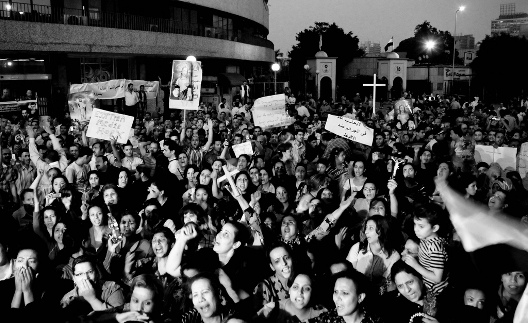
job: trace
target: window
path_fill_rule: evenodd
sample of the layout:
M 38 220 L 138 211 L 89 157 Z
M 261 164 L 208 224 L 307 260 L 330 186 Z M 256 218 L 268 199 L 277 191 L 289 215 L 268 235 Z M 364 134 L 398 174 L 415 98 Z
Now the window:
M 233 23 L 232 19 L 218 16 L 217 15 L 213 15 L 213 28 L 214 26 L 216 32 L 217 38 L 229 39 L 233 39 Z

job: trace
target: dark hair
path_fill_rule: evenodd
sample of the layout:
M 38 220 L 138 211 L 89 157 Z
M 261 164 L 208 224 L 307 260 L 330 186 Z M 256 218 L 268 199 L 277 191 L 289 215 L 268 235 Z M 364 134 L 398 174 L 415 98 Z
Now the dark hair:
M 202 207 L 197 204 L 193 203 L 189 203 L 180 209 L 179 213 L 179 217 L 181 221 L 182 226 L 185 225 L 184 220 L 184 215 L 187 213 L 191 213 L 196 215 L 198 219 L 198 223 L 195 223 L 199 226 L 207 223 L 208 219 L 206 214 Z
M 93 150 L 90 148 L 85 146 L 81 146 L 79 150 L 79 158 L 85 156 L 89 156 L 93 155 Z
M 248 242 L 250 239 L 250 233 L 247 227 L 241 223 L 236 221 L 229 221 L 225 224 L 229 224 L 233 226 L 234 226 L 235 230 L 234 237 L 234 242 L 241 242 L 241 246 L 245 246 Z
M 402 272 L 410 274 L 421 280 L 422 280 L 422 276 L 413 268 L 400 259 L 394 263 L 391 269 L 391 279 L 395 284 L 395 279 L 396 275 Z
M 331 150 L 331 151 L 329 159 L 329 162 L 332 167 L 334 167 L 336 166 L 335 161 L 336 157 L 342 152 L 344 152 L 344 149 L 340 147 L 336 147 Z
M 217 301 L 217 305 L 221 305 L 221 292 L 223 288 L 218 279 L 215 275 L 208 273 L 200 273 L 195 276 L 189 279 L 188 284 L 187 282 L 188 289 L 188 293 L 191 294 L 192 292 L 192 286 L 196 281 L 203 280 L 208 280 L 212 288 L 211 292 L 212 292 Z M 219 310 L 221 309 L 216 309 Z
M 170 139 L 166 139 L 165 141 L 164 139 L 163 145 L 166 146 L 169 151 L 175 151 L 175 155 L 178 150 L 178 146 L 176 142 L 175 141 Z
M 395 244 L 393 240 L 390 226 L 388 221 L 386 217 L 378 214 L 367 217 L 363 223 L 361 231 L 365 233 L 368 221 L 373 221 L 376 226 L 376 232 L 378 235 L 378 239 L 381 249 L 387 253 L 387 257 L 390 257 L 395 250 Z M 367 238 L 366 240 L 361 241 L 359 247 L 363 253 L 367 253 L 368 243 Z
M 366 305 L 369 301 L 369 295 L 371 295 L 371 292 L 368 280 L 363 274 L 354 269 L 349 269 L 351 270 L 346 270 L 338 273 L 333 276 L 334 286 L 338 279 L 347 279 L 352 281 L 355 287 L 357 297 L 361 294 L 365 294 L 365 299 L 359 304 L 361 312 L 365 310 Z
M 25 194 L 30 193 L 34 193 L 34 190 L 33 189 L 25 188 L 27 189 L 23 189 L 19 196 L 21 201 L 24 200 Z
M 161 233 L 167 238 L 169 247 L 169 253 L 172 245 L 173 244 L 174 244 L 176 240 L 174 233 L 168 228 L 163 226 L 156 228 L 153 233 L 153 235 L 158 234 L 156 233 Z M 152 243 L 152 238 L 151 241 Z
M 72 268 L 72 274 L 75 275 L 75 269 L 78 264 L 85 263 L 90 263 L 95 273 L 96 281 L 100 280 L 103 276 L 99 267 L 96 260 L 90 256 L 86 255 L 81 255 L 73 260 L 71 268 Z
M 156 186 L 160 192 L 163 191 L 165 196 L 167 196 L 169 185 L 168 180 L 165 179 L 161 177 L 155 177 L 150 184 Z
M 288 142 L 287 143 L 283 143 L 278 146 L 277 149 L 277 153 L 279 154 L 279 158 L 281 158 L 283 157 L 283 153 L 287 151 L 292 148 L 292 144 Z
M 59 178 L 62 178 L 65 182 L 67 186 L 68 184 L 69 183 L 67 179 L 64 175 L 60 174 L 56 176 L 55 176 L 51 182 L 52 187 L 52 191 L 54 192 L 53 187 L 54 181 Z
M 363 163 L 364 169 L 363 175 L 366 176 L 368 173 L 367 162 L 362 159 L 358 159 L 353 162 L 352 167 L 351 174 L 349 174 L 353 177 L 355 177 L 354 168 L 356 164 L 356 163 L 361 162 Z
M 425 203 L 427 204 L 422 204 L 415 207 L 413 214 L 414 219 L 425 219 L 432 226 L 437 225 L 441 226 L 441 218 L 443 215 L 443 209 L 438 205 L 434 203 Z
M 143 164 L 136 166 L 136 170 L 140 175 L 141 173 L 143 174 L 148 178 L 150 178 L 151 172 L 151 168 L 148 166 Z

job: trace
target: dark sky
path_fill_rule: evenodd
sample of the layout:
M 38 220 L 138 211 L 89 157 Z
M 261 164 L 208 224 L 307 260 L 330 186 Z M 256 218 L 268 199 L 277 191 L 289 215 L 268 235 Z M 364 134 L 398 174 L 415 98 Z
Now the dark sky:
M 491 32 L 491 20 L 499 17 L 501 3 L 516 3 L 516 12 L 528 12 L 528 0 L 522 0 L 378 0 L 269 0 L 270 24 L 270 33 L 268 37 L 275 45 L 275 49 L 279 49 L 286 54 L 296 42 L 295 36 L 299 32 L 314 25 L 314 21 L 323 22 L 334 22 L 346 32 L 351 31 L 362 41 L 380 42 L 382 47 L 394 36 L 395 48 L 399 41 L 413 36 L 414 27 L 426 20 L 430 21 L 433 26 L 439 29 L 454 32 L 455 11 L 461 4 L 466 6 L 465 11 L 458 13 L 457 26 L 457 34 L 473 34 L 477 43 Z

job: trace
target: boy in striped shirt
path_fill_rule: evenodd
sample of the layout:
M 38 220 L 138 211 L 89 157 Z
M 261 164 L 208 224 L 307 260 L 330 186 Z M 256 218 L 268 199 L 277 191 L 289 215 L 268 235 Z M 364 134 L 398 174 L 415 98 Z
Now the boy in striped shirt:
M 448 257 L 445 247 L 445 240 L 438 235 L 443 210 L 437 204 L 427 204 L 417 208 L 414 213 L 414 230 L 417 236 L 420 240 L 418 260 L 408 255 L 401 257 L 404 261 L 422 275 L 425 284 L 430 291 L 437 295 L 441 293 L 448 285 L 448 274 L 446 270 L 446 265 Z

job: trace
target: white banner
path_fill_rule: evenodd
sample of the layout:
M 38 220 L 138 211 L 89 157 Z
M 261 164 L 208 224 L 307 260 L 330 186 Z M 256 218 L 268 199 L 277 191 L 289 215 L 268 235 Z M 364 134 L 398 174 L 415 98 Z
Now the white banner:
M 124 79 L 117 79 L 104 82 L 91 83 L 75 84 L 70 85 L 69 93 L 90 92 L 94 93 L 96 99 L 114 99 L 123 98 L 128 85 L 128 84 L 132 83 L 135 91 L 139 91 L 141 85 L 144 85 L 147 99 L 155 99 L 159 90 L 159 81 L 128 80 Z
M 38 108 L 37 104 L 37 100 L 23 100 L 21 101 L 10 101 L 0 102 L 0 113 L 15 112 L 19 112 L 24 107 L 26 107 L 32 110 L 36 110 Z
M 201 89 L 202 73 L 201 62 L 193 62 L 182 60 L 173 60 L 172 74 L 170 90 L 169 105 L 169 109 L 175 109 L 198 110 L 200 98 Z
M 363 122 L 345 117 L 341 117 L 329 114 L 326 124 L 325 129 L 337 135 L 345 138 L 365 145 L 372 146 L 374 133 L 374 129 L 365 126 Z
M 113 137 L 117 137 L 117 142 L 124 144 L 128 141 L 134 117 L 116 113 L 94 108 L 87 130 L 87 137 L 90 137 L 105 140 L 109 140 Z
M 510 167 L 514 170 L 518 169 L 517 168 L 517 148 L 503 147 L 494 148 L 493 146 L 476 145 L 475 148 L 475 155 L 474 155 L 476 163 L 483 162 L 487 163 L 488 165 L 494 162 L 499 164 L 503 169 Z
M 289 116 L 285 106 L 286 98 L 284 94 L 277 95 L 267 96 L 255 100 L 253 109 L 251 110 L 255 126 L 259 126 L 263 128 L 270 128 L 290 125 L 294 123 L 295 119 Z
M 521 177 L 521 179 L 525 179 L 527 172 L 528 174 L 528 143 L 524 143 L 521 145 L 520 152 L 518 158 L 518 171 Z

